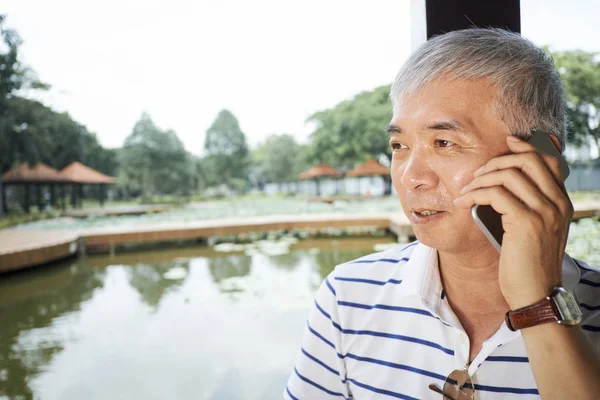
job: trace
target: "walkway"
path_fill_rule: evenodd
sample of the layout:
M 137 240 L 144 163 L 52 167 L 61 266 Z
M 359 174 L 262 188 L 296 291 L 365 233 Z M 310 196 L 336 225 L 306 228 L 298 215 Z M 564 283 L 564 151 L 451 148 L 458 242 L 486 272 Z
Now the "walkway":
M 380 229 L 388 229 L 398 237 L 401 242 L 414 235 L 407 217 L 402 213 L 366 213 L 364 214 L 315 214 L 309 215 L 256 217 L 240 219 L 224 219 L 176 223 L 150 224 L 139 225 L 133 228 L 119 228 L 89 229 L 77 232 L 50 230 L 43 231 L 19 230 L 8 230 L 0 231 L 0 273 L 12 270 L 46 263 L 71 256 L 79 252 L 108 252 L 118 245 L 137 243 L 151 243 L 181 240 L 189 240 L 219 236 L 235 235 L 250 232 L 287 231 L 298 229 L 343 229 L 353 227 L 370 227 Z M 600 201 L 575 204 L 574 220 L 596 216 L 600 216 Z

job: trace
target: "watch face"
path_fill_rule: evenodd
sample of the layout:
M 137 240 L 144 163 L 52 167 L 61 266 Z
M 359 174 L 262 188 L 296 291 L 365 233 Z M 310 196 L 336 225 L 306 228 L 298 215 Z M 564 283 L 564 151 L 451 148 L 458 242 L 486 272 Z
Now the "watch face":
M 580 323 L 582 315 L 580 308 L 573 294 L 561 287 L 558 287 L 555 291 L 552 297 L 557 308 L 561 316 L 559 323 L 567 325 L 576 325 Z

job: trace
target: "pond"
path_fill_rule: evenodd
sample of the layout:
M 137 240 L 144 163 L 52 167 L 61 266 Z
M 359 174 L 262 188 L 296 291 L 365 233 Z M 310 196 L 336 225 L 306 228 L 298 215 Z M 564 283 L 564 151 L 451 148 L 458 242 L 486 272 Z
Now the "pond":
M 395 242 L 391 236 L 378 238 L 318 239 L 281 243 L 269 251 L 261 251 L 266 246 L 254 246 L 249 250 L 223 254 L 210 248 L 194 247 L 124 253 L 113 256 L 94 256 L 2 276 L 0 280 L 0 399 L 86 400 L 99 399 L 164 399 L 264 400 L 279 399 L 298 352 L 303 328 L 315 290 L 335 265 L 373 252 L 376 245 Z
M 277 242 L 259 242 L 249 246 L 227 244 L 210 247 L 181 247 L 122 253 L 113 256 L 92 256 L 0 276 L 0 399 L 86 400 L 105 399 L 160 399 L 261 400 L 280 399 L 286 380 L 296 358 L 307 314 L 317 287 L 335 265 L 360 257 L 394 243 L 393 237 L 361 237 L 338 239 L 281 240 Z M 571 225 L 568 251 L 592 265 L 600 266 L 600 222 L 589 218 Z

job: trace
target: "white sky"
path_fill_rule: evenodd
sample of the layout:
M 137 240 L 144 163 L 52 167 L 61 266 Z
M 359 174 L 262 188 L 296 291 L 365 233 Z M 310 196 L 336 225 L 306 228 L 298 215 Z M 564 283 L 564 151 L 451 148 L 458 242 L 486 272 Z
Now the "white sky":
M 36 96 L 58 111 L 68 111 L 72 117 L 96 133 L 104 147 L 120 147 L 143 111 L 148 111 L 159 127 L 175 129 L 190 153 L 201 154 L 205 132 L 220 109 L 227 108 L 235 114 L 251 145 L 255 145 L 271 133 L 290 133 L 304 141 L 312 128 L 304 123 L 308 116 L 365 90 L 389 83 L 410 52 L 410 0 L 375 0 L 371 1 L 307 0 L 300 1 L 234 0 L 195 1 L 191 0 L 107 0 L 94 2 L 77 0 L 1 0 L 0 13 L 8 14 L 7 25 L 17 30 L 25 42 L 21 50 L 22 60 L 37 72 L 41 80 L 52 85 L 52 91 Z M 600 52 L 600 29 L 597 25 L 600 1 L 521 0 L 522 33 L 538 44 L 558 49 L 581 49 Z

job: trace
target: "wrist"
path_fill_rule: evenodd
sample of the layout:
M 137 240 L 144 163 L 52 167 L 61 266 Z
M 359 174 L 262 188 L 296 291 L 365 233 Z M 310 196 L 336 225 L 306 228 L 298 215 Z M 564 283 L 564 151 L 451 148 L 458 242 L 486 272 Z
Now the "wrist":
M 506 324 L 510 330 L 514 331 L 552 322 L 557 322 L 569 326 L 578 325 L 581 321 L 582 314 L 578 304 L 572 293 L 562 287 L 555 287 L 551 294 L 543 297 L 539 300 L 529 305 L 508 311 L 505 318 Z
M 506 301 L 509 306 L 510 310 L 517 310 L 526 307 L 530 306 L 549 296 L 554 292 L 554 288 L 561 286 L 559 282 L 558 284 L 547 287 L 541 286 L 531 290 L 526 293 L 514 296 L 509 296 L 505 297 Z

